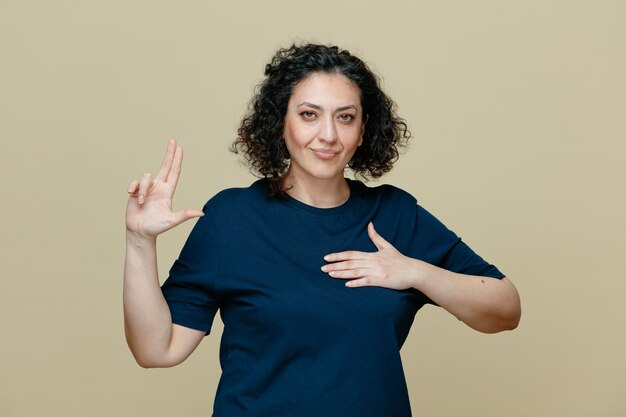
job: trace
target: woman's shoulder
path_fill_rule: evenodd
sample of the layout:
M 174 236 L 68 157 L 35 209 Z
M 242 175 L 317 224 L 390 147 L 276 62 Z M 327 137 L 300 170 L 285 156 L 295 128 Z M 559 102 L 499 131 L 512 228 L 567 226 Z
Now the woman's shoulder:
M 385 183 L 372 185 L 364 183 L 358 180 L 350 180 L 352 188 L 358 192 L 363 198 L 379 200 L 384 203 L 393 205 L 397 204 L 402 206 L 407 204 L 413 206 L 417 203 L 417 199 L 409 192 L 401 188 L 391 184 Z
M 264 190 L 265 185 L 262 179 L 258 179 L 248 186 L 234 187 L 225 188 L 219 191 L 208 200 L 205 205 L 205 208 L 210 208 L 215 211 L 227 210 L 232 212 L 232 209 L 250 207 L 251 202 L 264 198 L 266 194 Z

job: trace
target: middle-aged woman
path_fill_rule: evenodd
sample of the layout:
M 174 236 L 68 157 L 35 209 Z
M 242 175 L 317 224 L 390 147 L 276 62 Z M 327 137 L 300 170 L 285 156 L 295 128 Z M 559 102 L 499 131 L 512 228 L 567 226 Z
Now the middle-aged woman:
M 214 417 L 267 416 L 408 417 L 411 409 L 399 351 L 405 341 L 416 312 L 426 303 L 440 306 L 472 328 L 488 334 L 516 328 L 520 318 L 520 300 L 513 283 L 425 209 L 409 193 L 390 185 L 369 186 L 344 176 L 347 167 L 363 178 L 377 178 L 389 170 L 410 135 L 404 122 L 396 115 L 393 102 L 381 91 L 377 78 L 363 61 L 338 47 L 309 44 L 279 50 L 265 69 L 265 77 L 241 125 L 232 151 L 243 153 L 259 178 L 248 187 L 224 189 L 208 201 L 202 210 L 172 211 L 172 199 L 182 165 L 182 148 L 170 141 L 162 168 L 155 179 L 148 174 L 130 184 L 126 216 L 127 247 L 124 277 L 124 311 L 126 338 L 133 355 L 142 367 L 172 367 L 184 361 L 210 331 L 218 308 L 224 325 L 220 349 L 222 373 L 214 404 Z M 198 220 L 162 287 L 159 283 L 156 259 L 156 235 L 196 216 Z

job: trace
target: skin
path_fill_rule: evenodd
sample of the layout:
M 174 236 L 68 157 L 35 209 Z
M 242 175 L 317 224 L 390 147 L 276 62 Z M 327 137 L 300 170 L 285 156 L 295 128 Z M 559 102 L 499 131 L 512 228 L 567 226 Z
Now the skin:
M 204 215 L 198 208 L 173 212 L 172 201 L 181 170 L 183 157 L 182 148 L 171 139 L 161 168 L 155 179 L 148 173 L 129 185 L 126 215 L 126 251 L 123 294 L 125 335 L 129 347 L 139 365 L 146 368 L 174 366 L 184 361 L 205 337 L 204 332 L 173 324 L 168 306 L 160 290 L 156 254 L 156 240 L 158 235 L 190 219 Z M 358 87 L 342 75 L 314 73 L 299 83 L 292 92 L 284 122 L 284 135 L 291 161 L 284 183 L 290 195 L 306 204 L 321 208 L 336 207 L 348 200 L 350 191 L 344 177 L 344 169 L 362 140 L 365 127 Z M 413 288 L 421 291 L 446 310 L 472 328 L 485 333 L 493 333 L 517 328 L 521 313 L 519 294 L 510 279 L 497 279 L 454 273 L 402 254 L 376 232 L 374 225 L 369 223 L 368 234 L 378 251 L 372 252 L 348 251 L 328 254 L 322 270 L 334 278 L 346 281 L 346 286 L 355 290 L 364 286 L 378 286 L 398 290 Z
M 172 211 L 172 199 L 181 170 L 183 154 L 182 148 L 177 146 L 175 141 L 171 140 L 168 144 L 165 159 L 157 177 L 153 179 L 148 172 L 138 181 L 133 181 L 128 188 L 129 197 L 126 212 L 126 255 L 124 269 L 123 304 L 125 332 L 127 343 L 138 364 L 144 368 L 171 367 L 183 362 L 199 344 L 205 335 L 204 332 L 172 324 L 169 308 L 160 289 L 156 253 L 156 239 L 158 235 L 189 219 L 202 216 L 203 212 L 197 209 L 189 209 L 176 212 Z
M 374 252 L 346 251 L 328 254 L 324 258 L 328 263 L 321 268 L 333 278 L 347 280 L 346 286 L 352 288 L 367 286 L 378 286 L 398 290 L 414 288 L 422 292 L 443 308 L 473 329 L 485 333 L 493 333 L 515 329 L 518 325 L 521 314 L 520 298 L 514 284 L 507 278 L 499 279 L 456 273 L 402 254 L 376 232 L 374 225 L 370 222 L 368 226 L 368 235 L 378 250 Z
M 296 85 L 292 91 L 284 121 L 284 136 L 286 145 L 290 155 L 290 164 L 283 184 L 291 196 L 307 204 L 321 208 L 338 206 L 348 199 L 350 190 L 344 177 L 344 170 L 357 148 L 361 145 L 364 127 L 359 87 L 342 75 L 321 73 L 313 73 Z

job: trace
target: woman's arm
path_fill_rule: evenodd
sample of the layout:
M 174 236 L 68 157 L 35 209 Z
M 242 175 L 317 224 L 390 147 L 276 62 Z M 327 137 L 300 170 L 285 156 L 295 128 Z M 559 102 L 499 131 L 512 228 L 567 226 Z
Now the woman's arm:
M 417 259 L 404 256 L 374 230 L 374 226 L 370 222 L 368 229 L 370 238 L 377 248 L 377 252 L 346 251 L 327 255 L 324 259 L 329 263 L 323 266 L 322 270 L 334 278 L 347 279 L 346 286 L 353 287 L 373 285 L 400 290 L 414 288 L 422 292 L 435 302 L 472 328 L 485 333 L 493 333 L 516 328 L 519 322 L 521 314 L 520 297 L 511 280 L 461 274 L 446 270 Z
M 186 220 L 203 215 L 202 211 L 191 209 L 174 213 L 171 209 L 171 203 L 182 163 L 182 149 L 172 140 L 168 145 L 168 150 L 159 175 L 153 181 L 147 173 L 141 179 L 130 184 L 128 189 L 129 197 L 126 212 L 126 254 L 124 270 L 123 302 L 125 334 L 128 345 L 138 364 L 143 367 L 168 367 L 176 365 L 185 360 L 198 345 L 206 333 L 181 326 L 172 323 L 170 311 L 159 285 L 156 250 L 156 239 L 159 234 L 176 226 Z
M 128 345 L 138 364 L 144 368 L 165 367 L 174 366 L 184 361 L 195 349 L 205 336 L 204 332 L 172 324 L 170 311 L 161 291 L 158 278 L 156 256 L 156 239 L 148 239 L 135 235 L 131 232 L 127 232 L 126 243 L 126 255 L 124 269 L 123 301 L 125 334 Z
M 521 316 L 521 307 L 519 295 L 513 283 L 507 278 L 500 279 L 480 276 L 468 275 L 452 272 L 416 259 L 408 258 L 408 263 L 413 265 L 412 269 L 414 274 L 412 287 L 424 293 L 433 301 L 473 329 L 486 333 L 494 333 L 506 330 L 512 330 L 517 327 Z

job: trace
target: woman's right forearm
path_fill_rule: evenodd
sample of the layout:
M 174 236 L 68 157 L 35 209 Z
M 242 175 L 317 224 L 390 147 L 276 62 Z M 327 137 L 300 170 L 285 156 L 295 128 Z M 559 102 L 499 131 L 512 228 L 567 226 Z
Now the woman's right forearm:
M 123 302 L 125 333 L 128 345 L 138 364 L 144 367 L 151 367 L 162 366 L 166 363 L 172 332 L 172 322 L 169 308 L 164 298 L 159 285 L 156 249 L 156 238 L 142 236 L 127 230 L 126 241 L 126 254 L 124 270 Z
M 203 216 L 203 211 L 198 209 L 187 209 L 176 212 L 172 212 L 172 199 L 181 169 L 183 156 L 182 147 L 176 145 L 176 140 L 169 140 L 166 155 L 158 175 L 154 179 L 146 172 L 139 181 L 135 180 L 128 185 L 127 192 L 129 196 L 126 207 L 126 255 L 124 271 L 123 300 L 125 331 L 127 343 L 137 362 L 144 367 L 166 367 L 173 366 L 183 361 L 200 342 L 205 332 L 173 325 L 170 310 L 159 285 L 156 250 L 156 236 L 190 219 Z

